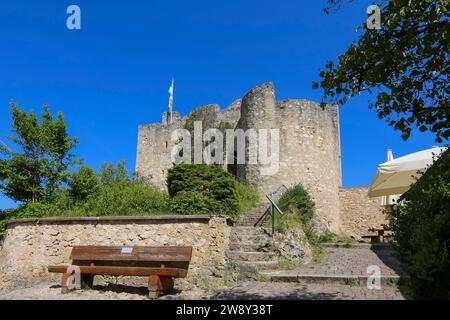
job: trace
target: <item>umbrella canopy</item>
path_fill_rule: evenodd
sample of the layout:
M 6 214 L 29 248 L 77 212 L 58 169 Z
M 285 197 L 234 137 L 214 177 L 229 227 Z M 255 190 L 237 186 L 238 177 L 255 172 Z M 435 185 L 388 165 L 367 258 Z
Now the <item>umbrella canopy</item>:
M 423 173 L 433 162 L 433 157 L 437 157 L 446 150 L 446 148 L 434 147 L 433 148 L 410 154 L 378 165 L 378 169 L 373 179 L 368 193 L 369 197 L 375 197 L 393 195 L 402 194 L 407 191 L 410 187 Z
M 394 204 L 397 203 L 398 199 L 399 199 L 400 195 L 387 195 L 389 196 L 385 196 L 381 197 L 381 205 L 384 206 L 389 206 Z M 388 149 L 386 158 L 386 162 L 394 160 L 394 158 L 393 153 L 391 149 Z

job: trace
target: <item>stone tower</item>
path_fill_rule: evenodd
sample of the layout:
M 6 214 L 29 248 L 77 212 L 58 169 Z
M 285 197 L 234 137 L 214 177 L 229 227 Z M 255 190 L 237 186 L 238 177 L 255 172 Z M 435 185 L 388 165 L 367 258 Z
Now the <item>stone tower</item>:
M 319 104 L 306 100 L 288 100 L 276 101 L 273 83 L 265 83 L 250 90 L 242 99 L 235 102 L 224 110 L 217 109 L 218 118 L 226 120 L 238 129 L 248 130 L 273 129 L 278 130 L 279 137 L 277 150 L 268 150 L 271 154 L 278 152 L 277 156 L 279 160 L 278 169 L 274 174 L 264 174 L 264 166 L 257 164 L 248 164 L 238 165 L 233 173 L 239 180 L 244 181 L 255 187 L 264 199 L 264 195 L 275 190 L 283 185 L 288 187 L 300 183 L 304 185 L 315 201 L 317 215 L 323 224 L 333 231 L 340 232 L 339 189 L 341 185 L 341 161 L 339 119 L 338 106 L 328 106 L 322 110 Z M 165 188 L 165 176 L 167 171 L 172 165 L 170 157 L 170 151 L 174 144 L 170 139 L 172 131 L 183 126 L 185 119 L 177 116 L 173 124 L 169 125 L 165 123 L 139 126 L 136 171 L 151 183 L 163 189 Z M 246 144 L 247 151 L 256 146 L 250 144 Z

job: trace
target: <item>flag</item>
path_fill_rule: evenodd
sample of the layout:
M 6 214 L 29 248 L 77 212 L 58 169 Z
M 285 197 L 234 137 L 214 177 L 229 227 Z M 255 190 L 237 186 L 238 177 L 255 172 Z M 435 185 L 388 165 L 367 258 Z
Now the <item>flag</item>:
M 173 97 L 174 83 L 174 79 L 172 79 L 171 85 L 168 92 L 169 92 L 170 95 L 169 98 L 168 110 L 171 115 L 172 111 Z

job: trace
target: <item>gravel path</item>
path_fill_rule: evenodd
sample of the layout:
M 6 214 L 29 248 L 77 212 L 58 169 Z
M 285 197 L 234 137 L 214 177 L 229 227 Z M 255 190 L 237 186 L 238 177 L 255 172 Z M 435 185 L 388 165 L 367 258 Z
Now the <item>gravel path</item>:
M 365 300 L 382 299 L 380 300 L 405 299 L 400 291 L 394 286 L 388 286 L 384 287 L 380 290 L 370 290 L 361 286 L 357 286 L 334 284 L 327 283 L 321 284 L 313 284 L 262 282 L 245 282 L 234 287 L 208 296 L 201 292 L 187 292 L 174 295 L 165 296 L 161 299 L 221 299 L 228 300 L 240 299 L 247 300 L 251 299 L 312 300 L 360 299 Z M 5 293 L 0 293 L 0 300 L 43 300 L 147 300 L 145 288 L 111 288 L 109 289 L 96 287 L 94 290 L 78 290 L 65 294 L 61 294 L 60 287 L 56 285 L 44 284 L 40 284 L 30 288 L 17 289 L 13 291 Z
M 387 249 L 373 251 L 368 248 L 326 248 L 324 257 L 318 261 L 293 270 L 270 272 L 281 278 L 285 277 L 289 279 L 305 275 L 313 278 L 306 282 L 302 281 L 288 282 L 245 282 L 228 289 L 209 295 L 199 290 L 181 292 L 171 295 L 164 296 L 160 299 L 296 299 L 300 300 L 311 299 L 359 299 L 366 300 L 379 299 L 383 300 L 404 299 L 403 295 L 396 285 L 383 284 L 380 289 L 368 289 L 366 285 L 348 284 L 332 281 L 320 281 L 314 278 L 324 276 L 334 277 L 351 276 L 367 276 L 367 266 L 377 265 L 380 269 L 382 276 L 397 276 L 401 275 L 398 263 L 392 255 L 391 251 Z M 55 283 L 42 283 L 33 287 L 18 289 L 8 292 L 0 292 L 0 300 L 23 299 L 80 300 L 147 300 L 147 288 L 126 286 L 122 285 L 96 286 L 91 290 L 78 290 L 65 294 L 61 294 L 60 286 Z
M 401 292 L 395 286 L 388 286 L 384 287 L 380 290 L 370 290 L 362 286 L 354 285 L 347 285 L 328 283 L 315 284 L 311 283 L 306 284 L 294 283 L 258 282 L 247 282 L 230 289 L 221 292 L 211 296 L 212 299 L 222 299 L 227 300 L 232 299 L 255 300 L 273 299 L 276 300 L 401 300 L 405 299 Z

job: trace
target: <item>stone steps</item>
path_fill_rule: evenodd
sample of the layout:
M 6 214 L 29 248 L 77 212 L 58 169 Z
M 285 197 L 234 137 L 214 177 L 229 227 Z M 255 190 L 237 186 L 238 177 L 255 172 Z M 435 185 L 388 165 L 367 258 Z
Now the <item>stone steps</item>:
M 276 253 L 272 252 L 256 252 L 236 251 L 231 251 L 228 253 L 228 257 L 237 261 L 259 262 L 262 261 L 277 261 L 276 258 L 277 257 Z
M 239 225 L 232 228 L 230 235 L 229 249 L 227 252 L 227 257 L 229 261 L 234 263 L 239 268 L 241 276 L 244 278 L 256 278 L 260 275 L 257 273 L 261 270 L 268 270 L 277 268 L 278 264 L 277 254 L 272 249 L 271 242 L 271 238 L 262 227 L 255 227 L 251 225 Z
M 278 267 L 278 261 L 255 261 L 251 262 L 247 261 L 238 261 L 235 263 L 239 266 L 249 267 L 253 268 L 260 273 L 265 270 L 272 270 Z
M 258 225 L 259 226 L 264 226 L 266 223 L 266 221 L 259 221 L 267 209 L 269 204 L 265 203 L 257 207 L 252 209 L 246 213 L 242 215 L 237 223 L 237 226 L 256 226 L 257 223 Z
M 263 280 L 277 282 L 285 282 L 308 283 L 329 283 L 334 284 L 357 285 L 361 285 L 366 286 L 369 276 L 365 275 L 326 275 L 314 274 L 316 275 L 297 273 L 293 273 L 289 271 L 276 271 L 266 270 L 266 271 L 259 272 L 263 279 Z M 401 283 L 404 279 L 397 275 L 381 275 L 380 280 L 381 284 L 385 285 L 392 284 L 397 284 Z
M 234 251 L 253 252 L 270 252 L 271 250 L 271 246 L 270 242 L 266 242 L 268 243 L 250 243 L 246 244 L 242 243 L 230 243 L 229 248 L 230 251 Z
M 388 243 L 372 243 L 374 244 L 368 243 L 349 243 L 351 244 L 343 243 L 322 243 L 318 245 L 323 248 L 350 248 L 348 249 L 355 248 L 365 248 L 373 250 L 392 250 L 392 246 Z

